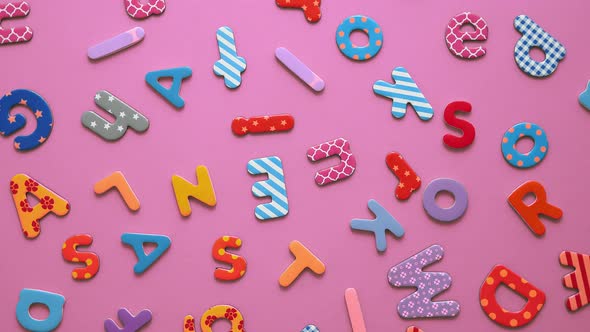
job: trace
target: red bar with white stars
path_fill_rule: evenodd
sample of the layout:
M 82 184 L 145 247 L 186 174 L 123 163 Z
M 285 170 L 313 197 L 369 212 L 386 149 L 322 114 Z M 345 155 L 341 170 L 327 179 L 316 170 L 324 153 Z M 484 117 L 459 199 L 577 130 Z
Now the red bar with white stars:
M 281 132 L 291 130 L 294 126 L 294 118 L 288 114 L 280 114 L 282 115 L 260 116 L 248 118 L 238 117 L 233 119 L 231 128 L 234 134 L 239 136 L 243 136 L 250 133 L 264 133 Z

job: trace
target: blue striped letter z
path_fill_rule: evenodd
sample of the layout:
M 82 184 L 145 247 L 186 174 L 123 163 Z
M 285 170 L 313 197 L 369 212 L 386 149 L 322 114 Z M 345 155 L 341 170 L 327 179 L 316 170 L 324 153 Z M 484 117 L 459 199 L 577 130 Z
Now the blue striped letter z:
M 393 118 L 401 118 L 405 116 L 407 104 L 411 104 L 417 113 L 420 119 L 424 121 L 428 121 L 433 117 L 434 113 L 433 109 L 405 68 L 401 67 L 396 67 L 392 73 L 394 84 L 381 80 L 374 83 L 373 88 L 375 94 L 380 95 L 393 100 L 392 111 Z
M 217 39 L 220 56 L 220 60 L 216 61 L 214 65 L 214 73 L 219 76 L 223 76 L 225 84 L 229 89 L 234 89 L 240 86 L 241 82 L 241 73 L 245 71 L 246 67 L 246 61 L 243 57 L 239 57 L 237 54 L 233 30 L 226 26 L 217 29 Z
M 256 219 L 265 220 L 282 217 L 288 214 L 289 209 L 282 162 L 276 155 L 270 157 L 254 159 L 249 161 L 247 167 L 249 173 L 253 175 L 264 174 L 268 174 L 268 180 L 256 182 L 252 187 L 252 193 L 257 197 L 271 197 L 271 202 L 258 205 L 255 210 Z

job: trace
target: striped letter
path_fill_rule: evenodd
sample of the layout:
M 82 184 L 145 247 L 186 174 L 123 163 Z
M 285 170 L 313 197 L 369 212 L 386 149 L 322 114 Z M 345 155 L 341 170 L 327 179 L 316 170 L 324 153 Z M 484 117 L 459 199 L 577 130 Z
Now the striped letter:
M 257 197 L 271 197 L 271 202 L 258 205 L 255 209 L 255 217 L 260 220 L 265 220 L 282 217 L 287 215 L 289 209 L 282 162 L 276 155 L 271 157 L 254 159 L 249 161 L 247 167 L 248 172 L 253 175 L 264 174 L 268 174 L 268 180 L 254 183 L 252 187 L 252 193 Z
M 452 280 L 449 274 L 442 272 L 422 272 L 423 268 L 441 260 L 444 254 L 443 248 L 438 245 L 433 245 L 390 269 L 388 276 L 389 283 L 395 287 L 417 287 L 417 291 L 401 300 L 398 306 L 398 314 L 403 318 L 409 319 L 422 318 L 449 317 L 453 317 L 459 314 L 460 310 L 460 306 L 458 302 L 454 301 L 444 301 L 432 302 L 432 298 L 446 290 L 451 286 Z
M 231 89 L 235 89 L 241 85 L 241 73 L 245 71 L 246 67 L 246 61 L 243 57 L 239 57 L 237 54 L 233 30 L 226 26 L 217 29 L 217 39 L 220 56 L 220 60 L 216 61 L 214 65 L 214 73 L 219 76 L 223 76 L 225 85 Z
M 589 303 L 590 283 L 589 271 L 590 267 L 590 256 L 570 251 L 564 251 L 559 255 L 559 260 L 562 265 L 572 267 L 576 270 L 563 277 L 564 286 L 568 288 L 578 290 L 578 293 L 569 297 L 566 301 L 566 306 L 569 311 L 576 311 Z
M 401 118 L 405 116 L 407 104 L 411 104 L 421 120 L 426 121 L 430 120 L 433 116 L 434 112 L 431 106 L 405 68 L 401 67 L 396 67 L 392 73 L 394 84 L 381 80 L 374 83 L 373 89 L 376 94 L 393 100 L 392 115 L 396 118 Z

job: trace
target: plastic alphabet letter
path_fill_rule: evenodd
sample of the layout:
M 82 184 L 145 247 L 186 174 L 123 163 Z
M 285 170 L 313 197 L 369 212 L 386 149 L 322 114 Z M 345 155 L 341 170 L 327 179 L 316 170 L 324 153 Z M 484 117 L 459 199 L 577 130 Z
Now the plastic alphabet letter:
M 244 317 L 238 309 L 229 305 L 217 305 L 208 309 L 201 317 L 200 325 L 202 332 L 212 332 L 212 326 L 215 321 L 219 319 L 223 319 L 228 320 L 231 324 L 231 328 L 230 332 L 241 332 L 245 331 L 244 326 Z M 197 330 L 194 326 L 194 320 L 192 316 L 189 315 L 185 317 L 185 332 L 191 332 Z M 192 322 L 193 329 L 191 331 L 189 322 Z
M 428 215 L 435 220 L 448 223 L 457 220 L 463 216 L 468 206 L 468 195 L 464 186 L 455 180 L 446 178 L 437 178 L 429 183 L 424 192 L 423 197 L 423 206 Z M 441 192 L 449 192 L 454 198 L 454 204 L 450 207 L 446 208 L 442 208 L 437 204 L 436 199 L 437 195 Z
M 107 177 L 101 180 L 95 184 L 94 188 L 95 194 L 102 194 L 106 192 L 112 188 L 116 188 L 119 192 L 125 203 L 130 210 L 135 211 L 139 210 L 140 206 L 140 202 L 130 186 L 122 172 L 116 171 Z
M 409 199 L 411 195 L 421 187 L 421 179 L 409 165 L 400 153 L 396 152 L 387 153 L 386 159 L 386 163 L 388 167 L 394 174 L 398 178 L 399 182 L 395 189 L 395 197 L 400 200 L 405 200 Z
M 185 104 L 184 100 L 180 96 L 180 92 L 182 81 L 192 75 L 192 70 L 188 67 L 177 67 L 179 68 L 174 68 L 148 72 L 145 77 L 146 82 L 157 92 L 165 98 L 172 105 L 177 108 L 182 108 Z M 165 88 L 158 80 L 163 77 L 172 77 L 173 80 L 171 88 Z
M 571 251 L 564 251 L 560 254 L 559 259 L 561 265 L 566 266 L 573 267 L 575 270 L 563 277 L 563 283 L 565 287 L 572 289 L 578 290 L 578 293 L 569 297 L 566 301 L 566 306 L 568 310 L 574 312 L 587 305 L 588 305 L 590 293 L 590 255 L 581 254 Z
M 460 311 L 460 306 L 458 302 L 454 301 L 442 301 L 432 302 L 432 298 L 447 290 L 451 286 L 452 280 L 449 274 L 442 272 L 422 272 L 423 268 L 441 260 L 444 254 L 443 248 L 438 245 L 434 245 L 391 268 L 388 274 L 388 279 L 390 284 L 395 287 L 417 287 L 417 291 L 401 300 L 397 308 L 399 315 L 404 319 L 427 318 L 444 317 L 448 318 L 457 316 Z
M 141 2 L 146 0 L 124 0 L 126 11 L 128 15 L 136 19 L 144 19 L 154 14 L 159 15 L 165 11 L 166 7 L 166 0 L 149 0 L 144 4 Z
M 311 23 L 314 23 L 319 21 L 321 17 L 321 10 L 320 8 L 321 4 L 321 0 L 276 0 L 276 4 L 281 8 L 299 8 L 303 10 L 306 20 Z
M 443 142 L 448 146 L 457 149 L 464 148 L 472 144 L 475 138 L 475 127 L 469 122 L 456 117 L 456 113 L 459 112 L 471 113 L 472 107 L 470 103 L 463 101 L 456 101 L 447 105 L 447 106 L 444 112 L 444 119 L 447 124 L 460 130 L 463 131 L 463 135 L 460 137 L 449 134 L 443 135 Z
M 287 49 L 283 47 L 280 47 L 275 50 L 275 55 L 278 60 L 287 68 L 294 74 L 297 76 L 311 88 L 317 92 L 321 92 L 325 87 L 325 83 L 322 78 L 315 73 L 305 64 Z
M 411 326 L 407 328 L 406 332 L 424 332 L 423 330 L 415 326 Z
M 226 87 L 234 89 L 240 86 L 242 82 L 241 74 L 246 70 L 246 60 L 242 57 L 238 56 L 237 53 L 234 34 L 232 29 L 226 26 L 217 29 L 217 39 L 220 56 L 220 60 L 216 61 L 214 65 L 214 73 L 218 76 L 223 76 Z
M 488 27 L 486 21 L 481 17 L 470 12 L 462 12 L 451 19 L 448 24 L 445 33 L 445 40 L 450 51 L 457 57 L 468 59 L 473 59 L 481 57 L 486 54 L 486 48 L 480 46 L 476 48 L 472 48 L 464 46 L 464 41 L 485 41 L 488 37 Z M 469 23 L 474 29 L 474 31 L 461 32 L 461 27 Z
M 15 106 L 23 106 L 29 108 L 34 114 L 36 123 L 36 127 L 34 131 L 28 135 L 24 136 L 17 136 L 14 141 L 14 146 L 17 151 L 27 151 L 38 147 L 45 143 L 51 133 L 53 126 L 53 120 L 52 113 L 46 101 L 38 94 L 30 90 L 19 89 L 7 93 L 0 98 L 0 135 L 4 136 L 8 136 L 25 127 L 27 121 L 25 117 L 20 114 L 12 115 L 8 112 Z
M 239 117 L 234 118 L 231 125 L 232 132 L 238 136 L 243 136 L 252 133 L 256 134 L 259 133 L 276 133 L 290 131 L 294 126 L 294 117 L 288 114 L 280 114 L 276 115 L 254 116 L 249 118 Z
M 54 213 L 58 216 L 64 216 L 69 213 L 70 207 L 68 201 L 58 195 L 26 174 L 17 174 L 10 180 L 10 188 L 14 202 L 24 235 L 30 239 L 36 238 L 41 231 L 40 220 L 50 213 Z M 27 197 L 28 193 L 39 199 L 39 204 L 32 206 Z
M 138 315 L 134 316 L 125 308 L 119 309 L 117 314 L 119 319 L 123 324 L 123 328 L 119 328 L 115 322 L 111 319 L 107 319 L 104 323 L 104 327 L 106 332 L 134 332 L 138 331 L 143 327 L 150 322 L 152 318 L 152 314 L 150 310 L 145 309 L 141 311 Z
M 77 250 L 78 246 L 88 246 L 92 244 L 93 240 L 92 236 L 85 234 L 78 234 L 80 235 L 75 235 L 67 239 L 62 246 L 62 255 L 65 260 L 75 263 L 81 263 L 87 265 L 83 268 L 77 268 L 73 270 L 72 275 L 73 279 L 78 280 L 88 280 L 94 277 L 99 272 L 100 262 L 98 255 L 92 252 L 82 252 Z
M 279 283 L 282 287 L 287 287 L 292 284 L 299 275 L 307 268 L 316 274 L 321 275 L 325 272 L 326 267 L 311 251 L 298 241 L 292 241 L 289 245 L 289 249 L 295 257 L 295 259 L 280 276 Z
M 396 118 L 403 118 L 406 113 L 407 104 L 411 104 L 417 113 L 418 117 L 423 121 L 428 121 L 433 117 L 434 112 L 432 107 L 424 96 L 419 88 L 406 69 L 402 67 L 396 67 L 392 72 L 392 76 L 394 84 L 381 80 L 374 83 L 373 88 L 375 94 L 388 98 L 393 99 L 392 110 L 392 115 Z
M 580 94 L 578 98 L 579 103 L 587 110 L 590 110 L 590 81 L 587 82 L 586 87 Z
M 282 162 L 279 157 L 274 156 L 254 159 L 249 161 L 247 167 L 248 173 L 253 175 L 268 174 L 268 180 L 263 181 L 259 181 L 253 184 L 252 189 L 252 193 L 257 197 L 270 197 L 272 202 L 258 205 L 255 209 L 255 215 L 258 220 L 267 220 L 282 217 L 288 214 L 289 208 Z
M 547 202 L 547 195 L 545 189 L 539 182 L 533 181 L 527 181 L 521 185 L 510 194 L 508 198 L 508 203 L 528 226 L 535 235 L 540 236 L 545 233 L 545 227 L 538 216 L 542 214 L 556 220 L 558 220 L 562 217 L 563 213 L 561 209 Z M 524 203 L 523 198 L 530 193 L 535 195 L 536 199 L 532 204 L 528 205 Z
M 242 242 L 240 238 L 233 236 L 223 236 L 218 239 L 215 242 L 212 249 L 212 255 L 215 260 L 231 265 L 231 269 L 215 268 L 214 277 L 219 280 L 231 281 L 240 279 L 245 274 L 247 265 L 246 261 L 243 257 L 230 253 L 225 250 L 228 248 L 241 248 Z
M 543 307 L 546 298 L 545 293 L 520 276 L 503 265 L 496 265 L 486 278 L 480 289 L 480 304 L 483 310 L 491 320 L 500 325 L 511 328 L 524 326 L 532 321 Z M 505 284 L 512 290 L 523 297 L 527 298 L 527 303 L 517 312 L 512 312 L 505 309 L 498 304 L 496 297 L 496 292 L 500 284 Z
M 531 19 L 525 15 L 518 15 L 514 21 L 514 28 L 523 35 L 516 43 L 514 53 L 515 60 L 520 69 L 527 74 L 534 77 L 546 77 L 552 74 L 557 68 L 560 61 L 564 59 L 566 52 L 565 47 L 545 31 Z M 545 57 L 544 61 L 539 62 L 530 57 L 529 53 L 532 47 L 537 47 L 543 50 Z
M 216 198 L 215 193 L 207 167 L 201 165 L 196 167 L 196 173 L 198 184 L 194 185 L 185 179 L 177 175 L 172 175 L 172 183 L 178 207 L 181 215 L 185 217 L 190 216 L 192 211 L 190 206 L 189 197 L 192 197 L 200 201 L 209 206 L 216 206 Z
M 163 235 L 153 234 L 125 233 L 121 237 L 122 243 L 126 245 L 131 246 L 137 256 L 138 260 L 134 267 L 135 274 L 141 274 L 154 264 L 170 247 L 171 241 L 169 237 Z M 156 244 L 156 248 L 148 255 L 145 254 L 144 247 L 144 243 L 152 243 Z
M 33 30 L 28 26 L 23 26 L 12 28 L 2 28 L 0 25 L 0 45 L 5 44 L 10 44 L 14 43 L 27 42 L 31 40 L 33 36 Z M 3 19 L 24 17 L 28 15 L 30 11 L 30 5 L 25 1 L 18 1 L 0 5 L 0 24 Z
M 351 228 L 355 230 L 368 231 L 373 232 L 375 236 L 376 247 L 379 252 L 384 252 L 387 248 L 386 231 L 390 231 L 395 237 L 400 238 L 404 235 L 404 230 L 401 224 L 384 208 L 375 200 L 372 199 L 368 201 L 368 209 L 377 217 L 373 220 L 359 219 L 353 219 L 351 222 Z
M 21 290 L 16 308 L 16 316 L 19 323 L 22 327 L 29 331 L 42 332 L 49 332 L 55 330 L 61 322 L 63 318 L 63 307 L 65 303 L 65 299 L 62 295 L 45 291 L 25 288 L 26 289 Z M 31 306 L 36 303 L 43 304 L 49 309 L 49 316 L 43 320 L 38 320 L 32 317 L 29 311 Z
M 143 28 L 139 27 L 135 27 L 131 29 L 118 34 L 115 36 L 102 41 L 88 48 L 87 53 L 88 58 L 92 60 L 99 60 L 132 47 L 133 46 L 141 42 L 145 37 L 145 32 Z
M 340 162 L 338 165 L 316 172 L 314 179 L 317 185 L 323 185 L 335 182 L 352 176 L 356 168 L 356 159 L 352 153 L 349 142 L 343 137 L 314 146 L 307 150 L 307 158 L 313 162 L 315 162 L 337 154 L 340 158 Z
M 137 111 L 107 91 L 101 90 L 95 96 L 95 103 L 101 108 L 109 113 L 117 119 L 113 124 L 94 112 L 90 111 L 85 112 L 82 117 L 82 123 L 87 128 L 104 139 L 110 141 L 117 140 L 123 137 L 129 127 L 140 133 L 146 131 L 149 126 L 149 120 Z

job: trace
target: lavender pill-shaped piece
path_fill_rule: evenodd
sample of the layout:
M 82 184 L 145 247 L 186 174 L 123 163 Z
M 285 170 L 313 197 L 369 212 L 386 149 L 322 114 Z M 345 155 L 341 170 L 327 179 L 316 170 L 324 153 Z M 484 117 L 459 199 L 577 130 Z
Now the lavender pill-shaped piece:
M 294 55 L 290 51 L 283 47 L 276 48 L 275 54 L 276 58 L 310 87 L 317 92 L 319 92 L 323 90 L 325 86 L 325 82 L 307 66 L 302 62 Z
M 89 48 L 87 53 L 89 58 L 93 60 L 97 60 L 123 50 L 136 44 L 143 40 L 145 35 L 145 31 L 140 27 L 136 27 L 134 28 L 102 42 Z

